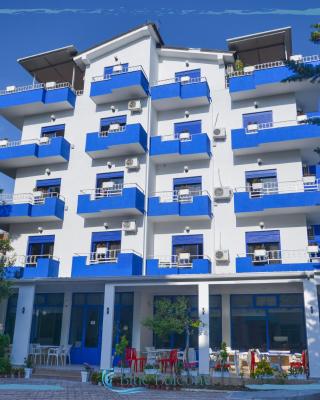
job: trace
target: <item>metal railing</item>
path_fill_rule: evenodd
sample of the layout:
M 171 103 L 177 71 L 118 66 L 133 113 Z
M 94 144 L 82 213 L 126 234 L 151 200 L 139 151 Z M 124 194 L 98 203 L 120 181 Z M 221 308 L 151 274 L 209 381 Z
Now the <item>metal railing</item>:
M 320 190 L 320 180 L 315 178 L 314 177 L 314 181 L 310 182 L 301 180 L 296 181 L 276 182 L 278 181 L 270 182 L 262 182 L 261 184 L 257 183 L 254 185 L 261 185 L 260 187 L 254 186 L 256 187 L 244 187 L 236 188 L 235 192 L 248 192 L 251 199 L 252 198 L 258 198 L 265 195 L 289 193 L 307 192 Z
M 320 252 L 309 252 L 305 249 L 297 250 L 282 250 L 257 250 L 257 253 L 247 253 L 245 257 L 250 257 L 255 265 L 259 265 L 282 263 L 286 264 L 291 263 L 296 263 L 307 262 L 320 263 Z
M 96 250 L 95 252 L 85 253 L 75 253 L 75 256 L 86 256 L 90 263 L 90 264 L 109 263 L 113 263 L 118 261 L 118 256 L 121 254 L 130 253 L 135 254 L 141 257 L 142 257 L 141 254 L 132 249 L 108 249 L 104 247 L 100 247 L 102 248 Z
M 90 195 L 90 199 L 93 200 L 108 197 L 121 196 L 123 193 L 123 189 L 127 188 L 131 188 L 133 187 L 137 188 L 143 192 L 143 191 L 139 185 L 137 184 L 125 183 L 127 184 L 114 184 L 111 188 L 106 188 L 84 189 L 79 192 L 82 194 L 88 194 Z
M 5 140 L 6 139 L 0 139 L 0 150 L 2 148 L 16 147 L 24 145 L 33 144 L 42 145 L 46 145 L 50 144 L 51 140 L 52 139 L 48 137 L 48 141 L 42 141 L 38 138 L 21 140 L 7 141 L 7 143 L 2 145 L 2 143 L 1 142 Z M 54 135 L 51 137 L 55 137 Z
M 270 68 L 281 67 L 285 65 L 285 61 L 279 60 L 280 61 L 276 61 L 259 64 L 254 65 L 249 67 L 251 69 L 248 71 L 243 70 L 241 71 L 234 71 L 227 74 L 227 78 L 235 77 L 239 76 L 252 75 L 254 71 L 259 70 L 269 69 Z M 297 64 L 302 63 L 306 63 L 320 61 L 320 55 L 313 55 L 311 56 L 303 56 L 301 60 L 295 61 Z
M 142 71 L 146 78 L 147 79 L 146 73 L 141 65 L 136 65 L 138 66 L 124 67 L 123 66 L 122 70 L 113 72 L 110 74 L 106 74 L 93 77 L 92 80 L 94 82 L 102 81 L 111 79 L 113 76 L 118 75 L 124 74 L 130 72 L 138 71 Z
M 196 83 L 203 82 L 207 82 L 207 81 L 206 77 L 190 77 L 190 79 L 186 81 L 181 81 L 181 77 L 175 77 L 173 78 L 169 78 L 164 80 L 160 80 L 153 83 L 153 86 L 159 86 L 174 83 L 180 83 L 183 85 L 191 84 Z
M 39 195 L 38 192 L 32 193 L 25 193 L 13 194 L 1 193 L 0 196 L 0 205 L 22 204 L 26 203 L 31 204 L 44 204 L 46 199 L 46 198 L 50 198 L 55 197 L 62 199 L 64 202 L 64 197 L 62 196 L 57 192 L 41 192 L 39 189 Z
M 203 259 L 211 260 L 208 256 L 202 255 L 189 255 L 189 257 L 182 257 L 179 255 L 165 255 L 163 256 L 156 256 L 148 257 L 148 259 L 157 259 L 158 261 L 159 268 L 192 268 L 192 264 L 194 260 Z
M 210 198 L 209 192 L 205 190 L 180 189 L 180 190 L 169 191 L 155 192 L 151 194 L 151 197 L 159 197 L 161 203 L 174 202 L 192 202 L 194 197 L 197 196 L 207 196 Z
M 15 266 L 19 267 L 23 267 L 31 265 L 36 265 L 39 259 L 50 259 L 54 260 L 59 261 L 59 258 L 56 257 L 51 254 L 44 254 L 40 255 L 0 255 L 0 263 L 6 267 Z
M 261 123 L 256 123 L 248 124 L 248 125 L 245 129 L 246 134 L 255 134 L 260 130 L 265 130 L 273 128 L 282 127 L 294 126 L 307 124 L 308 122 L 308 116 L 306 115 L 304 120 L 298 120 L 298 115 L 296 120 L 292 120 L 276 121 L 278 122 L 273 121 Z M 256 125 L 256 129 L 254 126 L 255 129 L 253 129 L 252 125 Z M 247 129 L 249 128 L 251 124 L 251 129 Z
M 124 126 L 121 126 L 117 129 L 112 130 L 108 130 L 100 131 L 99 134 L 100 137 L 105 137 L 109 135 L 109 134 L 116 133 L 120 133 L 125 131 L 126 129 L 126 125 L 122 125 Z
M 52 90 L 64 88 L 70 88 L 76 95 L 76 92 L 69 82 L 60 82 L 62 83 L 57 83 L 56 82 L 54 86 L 48 86 L 48 88 L 46 83 L 35 83 L 31 85 L 28 85 L 17 87 L 11 90 L 3 89 L 5 90 L 0 90 L 0 95 L 6 95 L 23 92 L 39 89 L 43 88 L 47 90 Z
M 205 133 L 198 132 L 200 133 L 192 134 L 190 132 L 190 137 L 186 139 L 184 138 L 180 138 L 179 135 L 181 134 L 177 133 L 175 135 L 175 133 L 167 135 L 160 135 L 161 140 L 162 142 L 167 141 L 179 140 L 182 141 L 191 141 L 194 136 L 202 135 Z M 154 136 L 152 137 L 156 137 L 158 136 Z

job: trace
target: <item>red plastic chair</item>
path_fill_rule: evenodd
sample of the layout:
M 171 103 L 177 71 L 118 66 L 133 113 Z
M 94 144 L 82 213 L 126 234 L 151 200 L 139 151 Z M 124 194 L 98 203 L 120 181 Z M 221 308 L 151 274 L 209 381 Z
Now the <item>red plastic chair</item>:
M 170 351 L 169 358 L 166 358 L 160 359 L 161 370 L 162 372 L 166 372 L 167 371 L 167 367 L 170 367 L 170 371 L 173 372 L 177 364 L 178 360 L 178 350 L 176 349 Z
M 126 360 L 130 368 L 131 368 L 133 363 L 134 372 L 141 372 L 145 369 L 144 368 L 146 361 L 146 357 L 137 357 L 137 353 L 135 348 L 126 348 Z
M 127 365 L 131 368 L 134 358 L 134 353 L 133 348 L 127 347 L 125 351 L 125 360 Z

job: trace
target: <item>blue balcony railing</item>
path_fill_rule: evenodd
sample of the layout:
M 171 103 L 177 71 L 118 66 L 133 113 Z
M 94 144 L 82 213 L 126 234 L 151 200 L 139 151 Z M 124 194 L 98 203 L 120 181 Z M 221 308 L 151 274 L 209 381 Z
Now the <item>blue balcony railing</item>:
M 181 82 L 179 78 L 175 78 L 157 82 L 154 86 L 151 87 L 151 91 L 152 103 L 157 110 L 167 110 L 177 108 L 207 105 L 210 103 L 211 99 L 209 86 L 205 77 L 199 78 L 192 78 L 187 82 Z
M 207 274 L 211 273 L 211 262 L 209 258 L 205 256 L 198 256 L 190 257 L 190 260 L 184 260 L 180 262 L 176 255 L 171 255 L 173 256 L 155 257 L 147 260 L 146 265 L 146 275 L 150 276 L 165 275 L 195 274 Z
M 64 214 L 65 202 L 62 196 L 57 193 L 44 193 L 40 196 L 37 196 L 31 193 L 26 193 L 22 194 L 0 194 L 0 223 L 14 223 L 38 221 L 60 221 L 64 219 Z
M 145 196 L 141 188 L 135 184 L 126 184 L 122 185 L 116 185 L 112 188 L 108 189 L 101 189 L 83 190 L 82 193 L 78 197 L 78 204 L 77 213 L 86 218 L 96 218 L 101 216 L 136 215 L 143 214 L 144 210 L 144 200 Z
M 12 141 L 0 140 L 0 168 L 8 169 L 22 167 L 32 166 L 65 162 L 69 161 L 70 149 L 70 144 L 64 137 L 55 137 L 51 138 L 45 138 L 21 141 Z
M 227 78 L 229 85 L 230 96 L 235 100 L 256 96 L 261 89 L 261 95 L 266 95 L 277 94 L 294 90 L 293 89 L 293 83 L 288 83 L 284 84 L 283 81 L 295 73 L 287 67 L 283 61 L 276 61 L 245 68 L 244 71 L 237 71 L 229 74 Z M 313 56 L 307 56 L 302 58 L 300 62 L 315 66 L 318 66 L 320 62 L 320 56 L 317 55 Z M 302 84 L 311 84 L 306 79 Z
M 93 82 L 91 84 L 90 96 L 96 104 L 101 104 L 113 101 L 131 100 L 132 99 L 147 97 L 149 93 L 149 85 L 148 80 L 142 66 L 134 66 L 132 67 L 125 68 L 120 72 L 114 73 L 104 76 L 98 76 L 93 78 Z
M 163 162 L 177 162 L 177 155 L 181 161 L 185 160 L 200 159 L 209 159 L 211 155 L 210 142 L 208 135 L 204 133 L 190 135 L 189 140 L 182 140 L 174 135 L 164 136 L 155 136 L 150 138 L 150 155 L 154 161 Z
M 276 123 L 258 124 L 257 129 L 249 130 L 244 128 L 232 130 L 232 148 L 234 153 L 238 155 L 242 155 L 262 152 L 265 151 L 275 151 L 293 149 L 297 149 L 315 146 L 320 138 L 320 126 L 315 124 L 301 123 L 299 124 L 295 121 L 287 121 L 282 123 Z M 306 119 L 317 117 L 320 113 L 309 113 L 305 115 Z
M 74 108 L 76 100 L 76 94 L 69 83 L 52 83 L 43 84 L 41 83 L 32 85 L 20 87 L 10 86 L 0 92 L 0 114 L 2 115 L 15 125 L 21 128 L 22 124 L 23 118 L 27 116 L 63 110 L 70 110 Z
M 105 132 L 96 132 L 87 134 L 86 143 L 86 151 L 93 159 L 114 156 L 119 156 L 145 153 L 147 149 L 147 134 L 141 124 L 137 123 L 138 124 L 129 124 L 119 129 L 119 131 Z
M 234 193 L 234 207 L 235 213 L 239 216 L 274 214 L 277 209 L 277 213 L 282 212 L 286 213 L 307 212 L 314 212 L 320 204 L 320 183 L 314 176 L 310 181 L 310 176 L 304 180 L 289 182 L 276 182 L 264 183 L 260 189 L 248 191 L 238 191 Z M 244 190 L 240 188 L 239 190 Z
M 59 260 L 52 256 L 46 255 L 48 256 L 42 255 L 44 256 L 29 256 L 13 257 L 12 263 L 13 261 L 14 266 L 6 267 L 5 271 L 7 279 L 24 279 L 45 278 L 49 278 L 58 277 L 59 273 Z M 22 265 L 24 266 L 15 266 L 18 264 Z
M 307 271 L 320 270 L 320 256 L 319 252 L 314 253 L 312 252 L 306 252 L 306 250 L 297 250 L 293 251 L 283 250 L 279 250 L 265 251 L 264 255 L 261 253 L 265 250 L 259 250 L 259 255 L 249 254 L 243 257 L 236 257 L 236 273 L 277 272 Z
M 120 276 L 129 276 L 142 275 L 142 256 L 137 253 L 133 250 L 113 250 L 105 254 L 91 253 L 88 255 L 77 255 L 73 257 L 72 270 L 72 278 L 81 277 L 97 277 Z
M 166 217 L 179 217 L 205 219 L 210 219 L 212 215 L 211 200 L 207 191 L 188 191 L 188 193 L 184 190 L 175 190 L 177 191 L 155 193 L 155 196 L 149 198 L 148 205 L 148 217 L 163 219 Z

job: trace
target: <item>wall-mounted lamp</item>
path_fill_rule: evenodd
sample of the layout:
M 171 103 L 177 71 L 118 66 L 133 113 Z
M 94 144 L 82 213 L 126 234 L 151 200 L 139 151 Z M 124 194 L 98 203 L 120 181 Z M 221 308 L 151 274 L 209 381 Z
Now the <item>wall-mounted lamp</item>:
M 257 163 L 259 166 L 262 165 L 262 160 L 263 159 L 259 158 L 257 159 Z
M 112 112 L 114 113 L 116 110 L 115 106 L 113 105 L 110 107 Z
M 106 314 L 109 315 L 110 310 L 108 306 L 106 309 Z
M 185 232 L 188 233 L 190 232 L 190 227 L 188 226 L 185 227 Z
M 39 226 L 37 229 L 39 233 L 43 233 L 43 227 Z
M 205 309 L 206 308 L 202 307 L 202 315 L 205 315 Z
M 184 167 L 184 171 L 186 174 L 187 172 L 188 174 L 189 168 L 186 164 Z
M 50 116 L 51 122 L 54 122 L 56 120 L 56 116 L 53 114 Z
M 21 311 L 23 315 L 24 313 L 25 315 L 25 307 L 22 307 Z
M 185 113 L 185 117 L 188 118 L 189 118 L 190 114 L 190 112 L 186 110 Z
M 188 60 L 186 60 L 185 63 L 186 67 L 190 67 L 188 66 L 190 65 Z
M 117 63 L 118 61 L 118 57 L 116 56 L 114 56 L 114 59 Z
M 112 164 L 109 160 L 107 163 L 107 166 L 110 170 L 112 168 Z
M 259 225 L 261 229 L 263 229 L 265 225 L 263 221 L 262 221 L 258 223 L 260 224 Z
M 105 229 L 108 229 L 109 226 L 107 222 L 104 222 L 103 225 Z
M 310 313 L 313 314 L 314 312 L 313 306 L 311 306 L 310 309 Z
M 254 101 L 254 108 L 256 108 L 256 110 L 259 106 L 258 102 L 256 101 Z

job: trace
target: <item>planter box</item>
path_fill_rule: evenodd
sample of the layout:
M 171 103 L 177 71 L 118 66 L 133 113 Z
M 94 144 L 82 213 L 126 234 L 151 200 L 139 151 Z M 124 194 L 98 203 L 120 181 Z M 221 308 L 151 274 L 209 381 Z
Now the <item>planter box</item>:
M 129 374 L 131 373 L 131 369 L 129 368 L 114 367 L 114 373 L 121 374 Z
M 229 378 L 230 376 L 230 372 L 228 371 L 213 371 L 212 376 L 212 377 L 217 378 Z
M 157 369 L 145 369 L 144 372 L 145 375 L 154 375 L 159 374 L 159 370 Z
M 84 383 L 88 383 L 89 377 L 89 372 L 87 371 L 81 371 L 81 382 Z
M 193 377 L 197 377 L 198 375 L 198 370 L 190 370 L 189 372 L 189 376 Z M 188 376 L 188 372 L 186 371 L 182 371 L 181 374 L 181 376 Z
M 25 379 L 30 379 L 32 374 L 32 368 L 24 368 L 25 375 Z
M 303 374 L 298 374 L 296 375 L 288 375 L 288 380 L 305 380 L 306 378 L 307 377 Z

